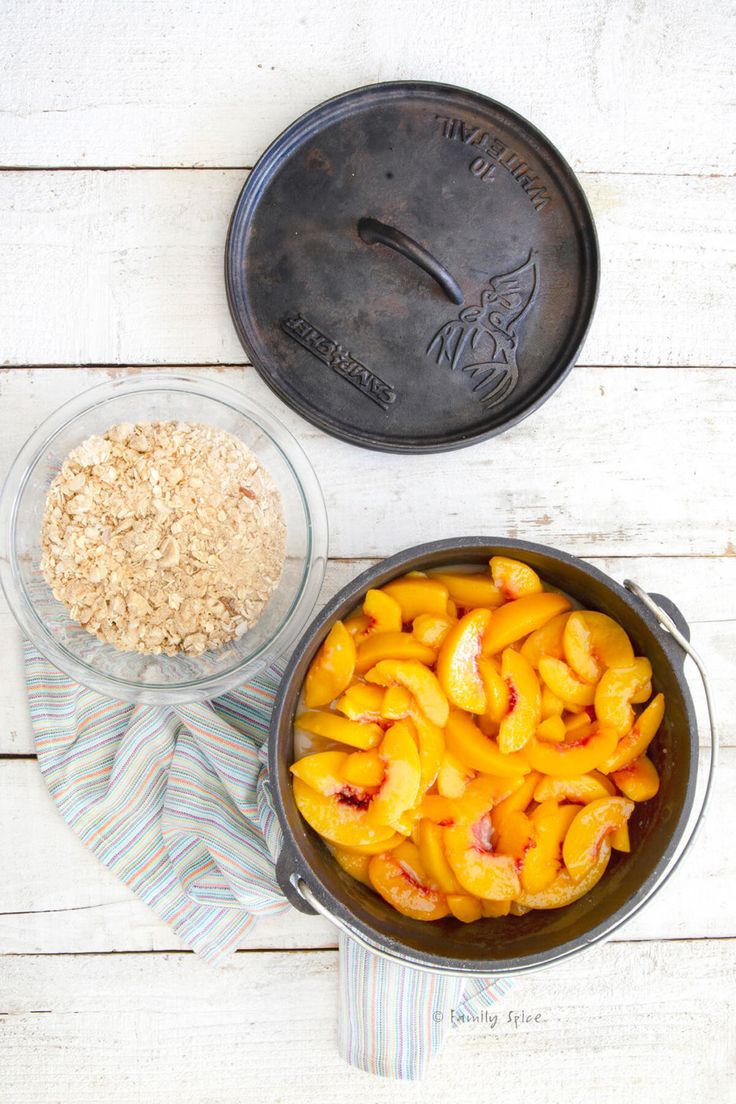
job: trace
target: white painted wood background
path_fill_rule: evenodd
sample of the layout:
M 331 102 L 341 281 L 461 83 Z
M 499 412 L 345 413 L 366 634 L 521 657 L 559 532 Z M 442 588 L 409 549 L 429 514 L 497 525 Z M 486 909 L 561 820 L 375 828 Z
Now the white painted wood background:
M 214 971 L 191 956 L 163 924 L 90 856 L 55 813 L 34 761 L 16 629 L 3 606 L 0 615 L 0 1103 L 222 1104 L 232 1101 L 452 1101 L 501 1095 L 544 1103 L 567 1099 L 675 1101 L 734 1099 L 736 708 L 736 511 L 734 286 L 736 223 L 733 5 L 725 0 L 588 0 L 559 2 L 439 0 L 280 0 L 7 0 L 0 40 L 0 474 L 31 429 L 62 401 L 111 375 L 163 364 L 219 375 L 267 403 L 299 437 L 322 479 L 330 516 L 332 557 L 324 597 L 374 559 L 423 539 L 474 532 L 539 539 L 591 559 L 619 580 L 627 574 L 679 602 L 714 678 L 721 721 L 722 771 L 709 822 L 678 878 L 609 945 L 519 983 L 499 1011 L 499 1022 L 456 1030 L 427 1081 L 417 1087 L 373 1080 L 340 1064 L 335 1049 L 336 954 L 328 925 L 296 914 L 262 925 L 229 967 Z M 320 100 L 361 83 L 402 77 L 444 80 L 475 88 L 529 116 L 557 143 L 579 174 L 598 221 L 603 267 L 599 308 L 577 368 L 543 410 L 501 438 L 453 455 L 400 459 L 355 450 L 320 433 L 284 409 L 248 368 L 229 319 L 221 275 L 227 219 L 248 168 L 283 125 Z M 505 1018 L 509 1008 L 541 1014 L 541 1022 L 516 1030 Z

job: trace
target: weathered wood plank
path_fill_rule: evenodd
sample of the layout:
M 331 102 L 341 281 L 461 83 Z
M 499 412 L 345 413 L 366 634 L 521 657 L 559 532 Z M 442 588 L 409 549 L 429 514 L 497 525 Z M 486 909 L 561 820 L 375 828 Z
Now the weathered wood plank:
M 59 817 L 33 760 L 19 760 L 0 763 L 0 806 L 5 811 L 2 845 L 4 877 L 0 883 L 0 953 L 68 953 L 180 949 L 181 943 L 162 922 L 93 857 Z M 619 934 L 618 939 L 708 938 L 736 936 L 736 863 L 733 846 L 736 829 L 736 749 L 724 751 L 718 789 L 703 832 L 675 878 Z M 335 945 L 334 931 L 327 922 L 292 911 L 280 917 L 262 921 L 244 944 L 248 949 L 315 948 Z
M 499 0 L 491 6 L 457 0 L 452 5 L 374 0 L 369 11 L 357 0 L 323 5 L 297 0 L 287 8 L 240 0 L 213 0 L 204 7 L 194 0 L 171 0 L 165 5 L 129 0 L 124 6 L 30 0 L 9 7 L 4 24 L 3 52 L 14 78 L 2 87 L 0 143 L 3 165 L 247 166 L 291 120 L 326 97 L 377 80 L 429 78 L 474 88 L 512 106 L 547 132 L 579 170 L 704 173 L 733 172 L 733 113 L 729 85 L 736 48 L 736 30 L 725 5 L 696 0 L 687 5 L 600 0 L 548 6 L 542 19 L 534 0 Z
M 490 1080 L 496 1094 L 551 1104 L 560 1100 L 561 1084 L 566 1099 L 594 1099 L 600 1104 L 619 1104 L 624 1086 L 631 1099 L 663 1104 L 694 1099 L 731 1099 L 734 1055 L 734 941 L 697 941 L 653 944 L 610 944 L 548 971 L 520 979 L 487 1022 L 467 1024 L 453 1031 L 424 1083 L 403 1086 L 367 1076 L 344 1065 L 336 1052 L 337 969 L 335 952 L 241 954 L 219 971 L 185 955 L 148 955 L 8 958 L 3 967 L 3 1086 L 8 1099 L 17 1104 L 36 1104 L 40 1100 L 95 1104 L 107 1096 L 120 1104 L 222 1104 L 255 1089 L 258 1101 L 320 1100 L 332 1104 L 367 1093 L 376 1104 L 402 1099 L 437 1104 L 461 1098 L 486 1098 Z M 532 1017 L 522 1026 L 518 1013 Z
M 246 174 L 243 170 L 214 171 L 136 172 L 0 173 L 0 294 L 4 309 L 2 360 L 7 365 L 66 364 L 241 363 L 245 358 L 229 317 L 222 271 L 224 242 L 230 214 Z M 730 309 L 729 286 L 735 247 L 736 179 L 592 174 L 583 179 L 597 222 L 601 246 L 602 274 L 599 305 L 579 362 L 589 365 L 731 365 L 735 359 L 730 328 L 722 324 Z

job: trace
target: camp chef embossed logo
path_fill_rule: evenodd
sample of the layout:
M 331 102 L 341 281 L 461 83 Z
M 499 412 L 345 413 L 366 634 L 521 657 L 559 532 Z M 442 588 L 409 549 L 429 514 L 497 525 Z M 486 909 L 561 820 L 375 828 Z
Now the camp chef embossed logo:
M 340 344 L 320 331 L 300 313 L 296 313 L 283 320 L 281 324 L 282 330 L 310 352 L 323 363 L 356 387 L 360 391 L 385 411 L 397 398 L 395 389 L 357 360 Z
M 537 265 L 530 252 L 525 261 L 516 269 L 490 278 L 488 287 L 481 292 L 480 304 L 464 308 L 457 317 L 445 323 L 433 336 L 426 350 L 438 365 L 448 364 L 451 370 L 467 374 L 473 382 L 472 392 L 487 410 L 503 401 L 516 387 L 519 375 L 517 359 L 518 337 L 517 327 L 534 299 L 539 283 Z

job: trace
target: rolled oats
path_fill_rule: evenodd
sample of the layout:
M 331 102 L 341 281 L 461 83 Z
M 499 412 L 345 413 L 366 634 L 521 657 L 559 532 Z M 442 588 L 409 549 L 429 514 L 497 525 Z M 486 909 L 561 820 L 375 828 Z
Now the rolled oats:
M 115 425 L 102 436 L 90 437 L 70 453 L 49 489 L 41 527 L 41 570 L 53 593 L 87 631 L 120 649 L 152 654 L 201 654 L 245 634 L 260 617 L 278 582 L 283 567 L 286 531 L 279 493 L 267 471 L 246 445 L 229 433 L 210 426 L 172 421 Z

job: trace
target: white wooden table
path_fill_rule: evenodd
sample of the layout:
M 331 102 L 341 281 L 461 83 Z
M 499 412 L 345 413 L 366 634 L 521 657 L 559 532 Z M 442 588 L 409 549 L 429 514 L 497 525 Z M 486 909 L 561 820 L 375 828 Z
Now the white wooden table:
M 548 5 L 530 0 L 396 0 L 258 3 L 253 0 L 11 0 L 5 5 L 0 54 L 0 473 L 33 427 L 62 401 L 103 380 L 154 365 L 188 366 L 243 388 L 278 414 L 302 442 L 322 481 L 330 515 L 332 555 L 324 597 L 375 559 L 421 540 L 473 532 L 536 539 L 589 558 L 619 580 L 626 574 L 678 601 L 715 681 L 721 722 L 722 770 L 709 823 L 678 878 L 610 944 L 517 984 L 495 1023 L 458 1029 L 421 1087 L 375 1081 L 340 1064 L 335 1048 L 336 954 L 328 925 L 297 914 L 263 925 L 226 969 L 207 968 L 89 854 L 57 816 L 35 764 L 16 629 L 4 606 L 0 613 L 0 1100 L 4 1103 L 218 1104 L 233 1101 L 455 1100 L 495 1096 L 536 1101 L 725 1100 L 734 1090 L 733 1012 L 736 921 L 736 685 L 731 667 L 736 639 L 736 350 L 733 315 L 736 212 L 733 7 L 724 0 L 589 0 Z M 542 410 L 503 437 L 456 454 L 398 459 L 351 448 L 321 434 L 283 408 L 248 366 L 229 319 L 221 274 L 228 216 L 250 165 L 272 137 L 303 110 L 348 87 L 401 76 L 444 80 L 479 89 L 530 117 L 559 145 L 579 174 L 598 221 L 603 267 L 598 311 L 578 367 Z M 514 1028 L 507 1010 L 541 1013 L 538 1022 Z M 367 509 L 354 509 L 362 487 Z

